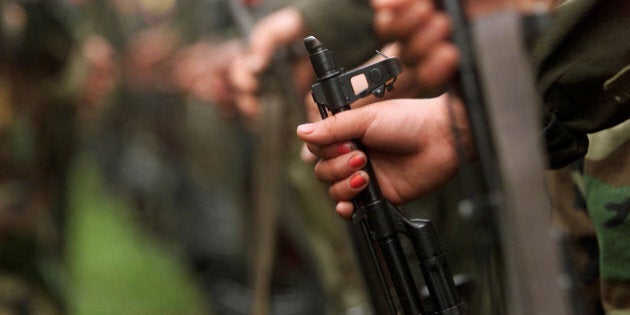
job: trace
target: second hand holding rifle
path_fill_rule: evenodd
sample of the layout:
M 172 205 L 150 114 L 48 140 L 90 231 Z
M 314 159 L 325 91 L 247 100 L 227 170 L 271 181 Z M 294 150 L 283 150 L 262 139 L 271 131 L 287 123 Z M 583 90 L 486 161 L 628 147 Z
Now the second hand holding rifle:
M 382 196 L 378 183 L 374 180 L 353 200 L 354 208 L 352 229 L 354 233 L 360 235 L 361 240 L 368 248 L 372 261 L 361 261 L 360 264 L 371 264 L 377 272 L 381 288 L 385 293 L 390 314 L 398 314 L 396 307 L 401 308 L 400 314 L 425 314 L 425 309 L 423 305 L 400 241 L 399 235 L 404 235 L 413 245 L 424 280 L 430 296 L 431 304 L 427 309 L 432 309 L 434 314 L 466 314 L 466 307 L 455 285 L 431 221 L 407 218 L 394 206 Z M 350 104 L 359 99 L 371 94 L 380 97 L 393 88 L 393 82 L 402 69 L 400 61 L 395 58 L 387 58 L 377 63 L 346 72 L 337 63 L 332 52 L 312 35 L 303 40 L 310 57 L 318 81 L 312 87 L 312 95 L 318 107 L 322 119 L 328 118 L 328 112 L 334 114 L 351 109 Z M 350 79 L 358 76 L 364 76 L 368 84 L 367 88 L 356 94 Z M 392 282 L 399 302 L 395 304 L 388 289 L 386 277 Z M 364 168 L 371 178 L 375 178 L 369 162 Z M 362 145 L 356 141 L 357 148 L 362 149 Z M 382 261 L 378 258 L 381 253 Z

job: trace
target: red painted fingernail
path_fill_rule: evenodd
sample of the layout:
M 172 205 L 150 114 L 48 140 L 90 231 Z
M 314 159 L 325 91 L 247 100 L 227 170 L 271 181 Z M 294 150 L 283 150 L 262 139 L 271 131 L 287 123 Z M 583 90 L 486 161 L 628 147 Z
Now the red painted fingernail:
M 352 176 L 349 182 L 351 188 L 359 188 L 365 184 L 366 182 L 365 178 L 360 174 L 354 174 L 356 175 Z
M 343 143 L 345 144 L 340 144 L 337 148 L 338 153 L 341 154 L 345 154 L 350 152 L 353 150 L 353 146 L 349 143 Z
M 348 160 L 348 165 L 353 168 L 358 168 L 363 166 L 365 162 L 365 161 L 362 155 L 358 154 L 353 156 Z

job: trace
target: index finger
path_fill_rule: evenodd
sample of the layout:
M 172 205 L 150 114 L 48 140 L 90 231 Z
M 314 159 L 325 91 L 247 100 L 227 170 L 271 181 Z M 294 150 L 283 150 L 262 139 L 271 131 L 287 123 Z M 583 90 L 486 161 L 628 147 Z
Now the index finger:
M 371 109 L 371 105 L 354 110 L 343 112 L 314 123 L 303 124 L 297 127 L 297 134 L 300 139 L 306 142 L 320 146 L 324 146 L 339 142 L 342 142 L 361 138 L 369 126 L 370 122 L 374 120 L 375 114 Z

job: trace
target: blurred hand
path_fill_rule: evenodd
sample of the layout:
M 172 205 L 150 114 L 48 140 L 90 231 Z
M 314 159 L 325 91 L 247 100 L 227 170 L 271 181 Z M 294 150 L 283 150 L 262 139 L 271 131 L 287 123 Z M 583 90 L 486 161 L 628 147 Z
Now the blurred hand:
M 390 100 L 379 102 L 354 110 L 337 114 L 319 122 L 301 125 L 297 129 L 297 135 L 306 142 L 310 152 L 321 159 L 315 166 L 315 175 L 319 180 L 330 184 L 329 193 L 334 200 L 338 201 L 337 212 L 348 219 L 353 210 L 350 200 L 366 187 L 369 180 L 368 174 L 361 169 L 366 163 L 366 152 L 370 157 L 371 163 L 383 194 L 387 199 L 396 204 L 401 204 L 436 191 L 452 179 L 459 167 L 459 158 L 457 152 L 457 141 L 461 141 L 469 159 L 473 154 L 470 133 L 466 123 L 465 111 L 461 103 L 454 101 L 449 106 L 448 96 L 443 96 L 436 98 L 423 100 L 411 99 Z M 454 121 L 464 138 L 456 141 L 452 134 L 452 125 Z M 352 141 L 356 139 L 362 142 L 367 152 L 358 151 Z M 453 108 L 454 118 L 449 117 L 449 107 Z
M 176 54 L 173 72 L 174 82 L 184 91 L 204 101 L 209 102 L 217 106 L 222 114 L 229 116 L 237 114 L 234 106 L 235 98 L 234 91 L 230 84 L 228 76 L 230 64 L 234 61 L 235 56 L 242 52 L 242 47 L 239 41 L 233 40 L 224 42 L 204 41 L 200 41 L 182 49 Z
M 103 99 L 114 89 L 118 75 L 118 68 L 116 64 L 114 49 L 104 38 L 94 35 L 87 39 L 82 48 L 82 54 L 87 63 L 87 74 L 80 92 L 79 93 L 80 106 L 78 110 L 79 115 L 83 118 L 93 118 L 99 115 L 104 105 Z
M 132 37 L 125 51 L 125 56 L 124 71 L 129 83 L 133 87 L 142 89 L 151 88 L 172 88 L 171 63 L 173 55 L 176 51 L 179 39 L 178 35 L 172 30 L 163 26 L 159 26 L 146 29 L 141 31 Z
M 259 76 L 270 64 L 274 54 L 279 48 L 304 38 L 306 33 L 301 15 L 297 9 L 288 6 L 265 17 L 256 24 L 250 34 L 246 49 L 243 53 L 236 56 L 229 69 L 229 76 L 230 82 L 235 92 L 235 101 L 239 111 L 247 117 L 254 118 L 258 116 L 260 109 L 260 105 L 257 97 L 260 87 Z M 307 86 L 309 82 L 304 82 L 303 67 L 309 64 L 298 62 L 302 67 L 294 77 L 296 86 Z M 308 81 L 311 77 L 306 77 Z
M 399 43 L 399 55 L 416 87 L 415 95 L 408 95 L 414 97 L 434 97 L 443 92 L 448 81 L 457 70 L 459 55 L 457 49 L 449 40 L 451 29 L 450 21 L 447 15 L 436 10 L 431 0 L 370 0 L 375 11 L 374 28 L 377 35 L 383 40 L 388 42 L 395 41 Z

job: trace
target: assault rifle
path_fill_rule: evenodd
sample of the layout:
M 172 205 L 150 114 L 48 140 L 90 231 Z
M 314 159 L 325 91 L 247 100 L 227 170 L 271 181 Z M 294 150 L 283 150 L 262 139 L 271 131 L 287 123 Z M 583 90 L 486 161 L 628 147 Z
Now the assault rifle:
M 434 314 L 466 314 L 466 307 L 456 288 L 445 257 L 432 224 L 429 220 L 407 218 L 394 206 L 383 197 L 376 180 L 372 180 L 367 187 L 353 201 L 355 209 L 352 220 L 351 231 L 356 240 L 357 245 L 367 251 L 358 255 L 361 266 L 366 267 L 366 277 L 378 314 L 425 314 L 425 308 L 431 308 Z M 314 37 L 310 36 L 304 40 L 317 80 L 312 87 L 312 95 L 324 120 L 330 111 L 333 115 L 351 109 L 350 105 L 356 100 L 371 95 L 382 97 L 385 92 L 393 88 L 393 82 L 402 69 L 400 61 L 395 58 L 387 58 L 374 64 L 346 72 L 338 65 L 333 53 Z M 414 280 L 399 238 L 401 235 L 406 237 L 413 245 L 424 280 L 430 296 L 430 306 L 424 305 Z M 351 80 L 358 76 L 365 76 L 368 86 L 360 92 L 355 93 Z M 369 163 L 363 169 L 373 178 L 374 174 Z M 375 296 L 375 287 L 383 296 Z M 394 293 L 389 288 L 389 282 L 394 286 Z M 356 147 L 361 148 L 361 144 L 355 140 Z

